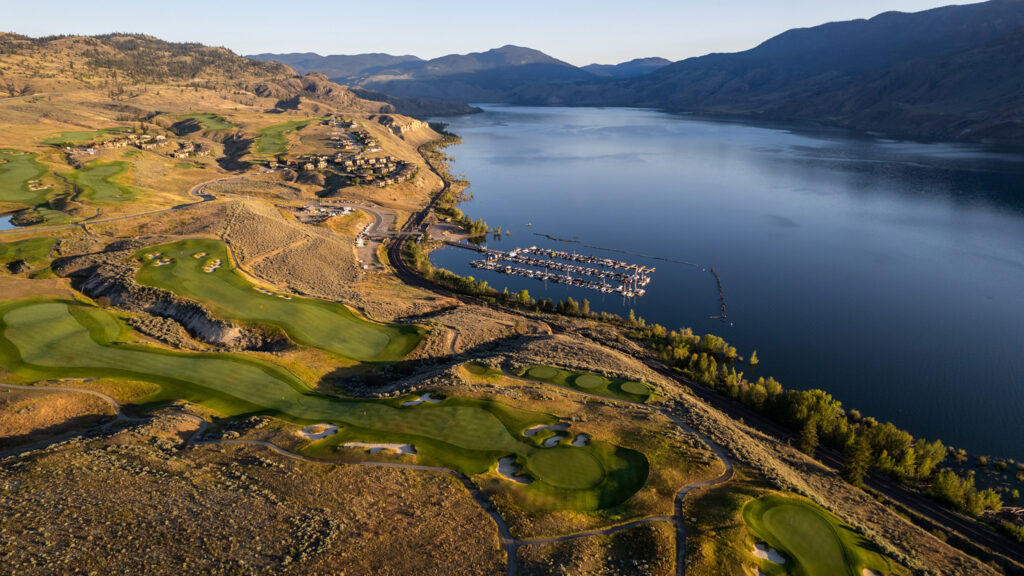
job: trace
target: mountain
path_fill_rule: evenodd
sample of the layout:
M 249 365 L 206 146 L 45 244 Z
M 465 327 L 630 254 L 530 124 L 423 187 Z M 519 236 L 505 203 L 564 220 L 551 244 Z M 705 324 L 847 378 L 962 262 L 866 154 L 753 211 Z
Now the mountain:
M 497 101 L 506 100 L 513 91 L 536 84 L 542 84 L 593 80 L 597 77 L 586 71 L 534 49 L 507 45 L 483 52 L 448 55 L 426 61 L 412 56 L 392 56 L 384 54 L 367 54 L 355 56 L 319 56 L 315 54 L 261 54 L 252 57 L 259 60 L 280 62 L 294 67 L 301 72 L 321 72 L 339 83 L 390 96 L 393 103 L 404 102 L 408 111 L 427 103 L 427 108 L 450 109 L 449 105 L 430 105 L 430 99 L 448 102 Z
M 831 23 L 811 28 L 790 30 L 746 52 L 710 55 L 681 61 L 639 78 L 523 87 L 507 100 L 519 104 L 627 106 L 645 106 L 690 113 L 816 123 L 915 138 L 1020 143 L 1024 135 L 1024 3 L 1019 0 L 994 0 L 985 3 L 939 8 L 916 13 L 887 12 L 870 19 Z
M 314 53 L 300 53 L 280 54 L 265 53 L 246 56 L 257 61 L 275 61 L 289 66 L 301 73 L 318 72 L 332 78 L 337 78 L 354 76 L 370 69 L 387 67 L 408 62 L 422 62 L 420 58 L 410 55 L 395 56 L 381 53 L 372 53 L 352 55 L 332 55 L 324 56 Z
M 658 57 L 651 57 L 649 58 L 640 58 L 614 65 L 591 64 L 583 67 L 581 69 L 599 77 L 612 78 L 627 78 L 645 75 L 673 63 L 669 60 Z

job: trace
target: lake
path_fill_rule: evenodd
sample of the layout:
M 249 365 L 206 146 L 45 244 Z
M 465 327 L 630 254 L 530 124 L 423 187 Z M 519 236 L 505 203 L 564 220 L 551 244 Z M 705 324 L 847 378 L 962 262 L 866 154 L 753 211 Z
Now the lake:
M 1024 157 L 963 145 L 898 142 L 835 131 L 798 131 L 696 119 L 646 110 L 485 106 L 485 113 L 443 120 L 464 142 L 446 151 L 456 157 L 451 172 L 469 177 L 475 197 L 460 207 L 470 216 L 511 231 L 503 240 L 488 239 L 489 247 L 503 249 L 533 245 L 607 256 L 657 268 L 645 296 L 625 302 L 623 297 L 474 269 L 467 264 L 476 254 L 453 247 L 434 252 L 434 264 L 516 291 L 526 288 L 534 298 L 590 300 L 592 308 L 627 315 L 630 307 L 649 322 L 723 336 L 745 357 L 756 348 L 761 364 L 746 377 L 775 375 L 787 388 L 824 388 L 847 407 L 971 452 L 1024 459 Z M 716 320 L 720 305 L 712 265 L 722 279 L 728 320 Z M 586 245 L 660 257 L 656 259 L 597 250 Z M 580 242 L 552 241 L 537 234 Z

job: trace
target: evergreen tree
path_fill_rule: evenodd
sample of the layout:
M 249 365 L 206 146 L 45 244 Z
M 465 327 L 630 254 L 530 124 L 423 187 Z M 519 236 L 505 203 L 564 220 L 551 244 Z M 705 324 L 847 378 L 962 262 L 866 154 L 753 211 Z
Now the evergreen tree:
M 816 422 L 811 418 L 804 425 L 801 431 L 798 446 L 799 450 L 813 457 L 815 449 L 818 445 L 818 435 Z
M 862 486 L 864 477 L 867 472 L 871 462 L 871 448 L 868 439 L 863 435 L 857 435 L 847 456 L 845 464 L 842 473 L 844 479 L 856 486 Z

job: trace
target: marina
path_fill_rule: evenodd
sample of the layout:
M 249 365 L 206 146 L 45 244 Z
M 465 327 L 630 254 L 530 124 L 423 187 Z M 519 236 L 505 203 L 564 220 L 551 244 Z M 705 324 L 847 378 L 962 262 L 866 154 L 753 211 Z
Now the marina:
M 472 248 L 486 255 L 484 259 L 471 261 L 470 265 L 475 268 L 549 282 L 594 290 L 608 294 L 617 293 L 629 298 L 643 296 L 646 291 L 644 287 L 648 284 L 655 269 L 608 258 L 531 246 L 527 248 L 518 248 L 508 251 L 492 250 L 485 248 Z M 589 264 L 596 267 L 584 266 L 576 263 Z

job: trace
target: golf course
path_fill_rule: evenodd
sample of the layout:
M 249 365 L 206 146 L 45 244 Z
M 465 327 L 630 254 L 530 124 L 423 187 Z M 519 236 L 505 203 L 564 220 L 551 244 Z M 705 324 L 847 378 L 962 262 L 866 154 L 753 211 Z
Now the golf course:
M 568 446 L 544 447 L 522 433 L 530 426 L 557 421 L 553 415 L 514 409 L 492 400 L 446 398 L 442 402 L 403 406 L 402 400 L 350 400 L 320 395 L 287 371 L 268 362 L 233 354 L 178 352 L 132 343 L 133 334 L 115 315 L 83 303 L 64 300 L 31 299 L 0 304 L 0 366 L 27 381 L 57 378 L 114 378 L 150 382 L 160 385 L 160 392 L 141 401 L 150 405 L 182 399 L 207 406 L 229 417 L 264 412 L 298 424 L 325 422 L 341 427 L 341 433 L 313 443 L 304 452 L 312 456 L 337 457 L 339 443 L 349 438 L 367 442 L 400 442 L 414 445 L 417 451 L 417 462 L 448 467 L 469 474 L 486 473 L 500 457 L 514 455 L 534 481 L 520 488 L 527 502 L 539 507 L 566 509 L 601 509 L 621 503 L 642 487 L 648 475 L 648 462 L 641 453 L 597 441 L 582 447 Z
M 577 390 L 588 393 L 636 402 L 647 402 L 653 393 L 651 387 L 644 383 L 615 378 L 608 378 L 595 373 L 569 371 L 554 367 L 537 365 L 528 367 L 521 373 L 520 377 L 536 380 Z
M 215 132 L 225 130 L 235 126 L 221 115 L 210 113 L 193 113 L 183 115 L 175 116 L 175 118 L 183 120 L 190 119 L 195 120 L 203 126 L 204 131 L 211 132 Z
M 807 500 L 779 495 L 769 495 L 748 502 L 741 513 L 748 527 L 769 546 L 786 555 L 786 563 L 782 565 L 765 560 L 761 562 L 760 570 L 772 576 L 790 575 L 803 576 L 861 576 L 864 568 L 883 574 L 890 574 L 896 567 L 878 552 L 872 544 L 826 510 Z
M 70 146 L 90 143 L 101 139 L 110 134 L 124 134 L 132 132 L 132 127 L 113 127 L 95 130 L 73 131 L 63 132 L 55 136 L 42 140 L 42 144 L 54 146 Z
M 286 152 L 288 141 L 286 135 L 294 130 L 301 129 L 317 119 L 313 117 L 309 119 L 299 120 L 272 125 L 259 130 L 259 135 L 256 139 L 253 153 L 258 156 L 273 156 Z
M 31 238 L 0 244 L 0 263 L 5 264 L 22 260 L 34 267 L 46 264 L 49 259 L 49 255 L 57 241 L 55 238 L 39 237 L 41 238 Z
M 96 202 L 120 202 L 132 200 L 141 192 L 133 187 L 115 181 L 128 171 L 130 166 L 126 161 L 116 161 L 114 162 L 91 162 L 71 173 L 68 179 L 80 189 L 81 196 Z
M 36 155 L 13 150 L 0 150 L 0 194 L 0 202 L 8 202 L 25 204 L 33 206 L 44 202 L 51 189 L 32 190 L 29 182 L 40 178 L 47 173 L 46 166 L 36 161 Z
M 281 328 L 296 343 L 321 349 L 340 356 L 363 362 L 393 362 L 401 359 L 414 349 L 424 335 L 423 329 L 415 326 L 395 326 L 372 323 L 359 317 L 348 308 L 340 304 L 259 290 L 235 270 L 226 245 L 220 241 L 204 239 L 191 239 L 145 249 L 137 254 L 143 264 L 137 275 L 139 283 L 169 290 L 181 296 L 200 301 L 218 315 L 242 322 L 269 324 Z

